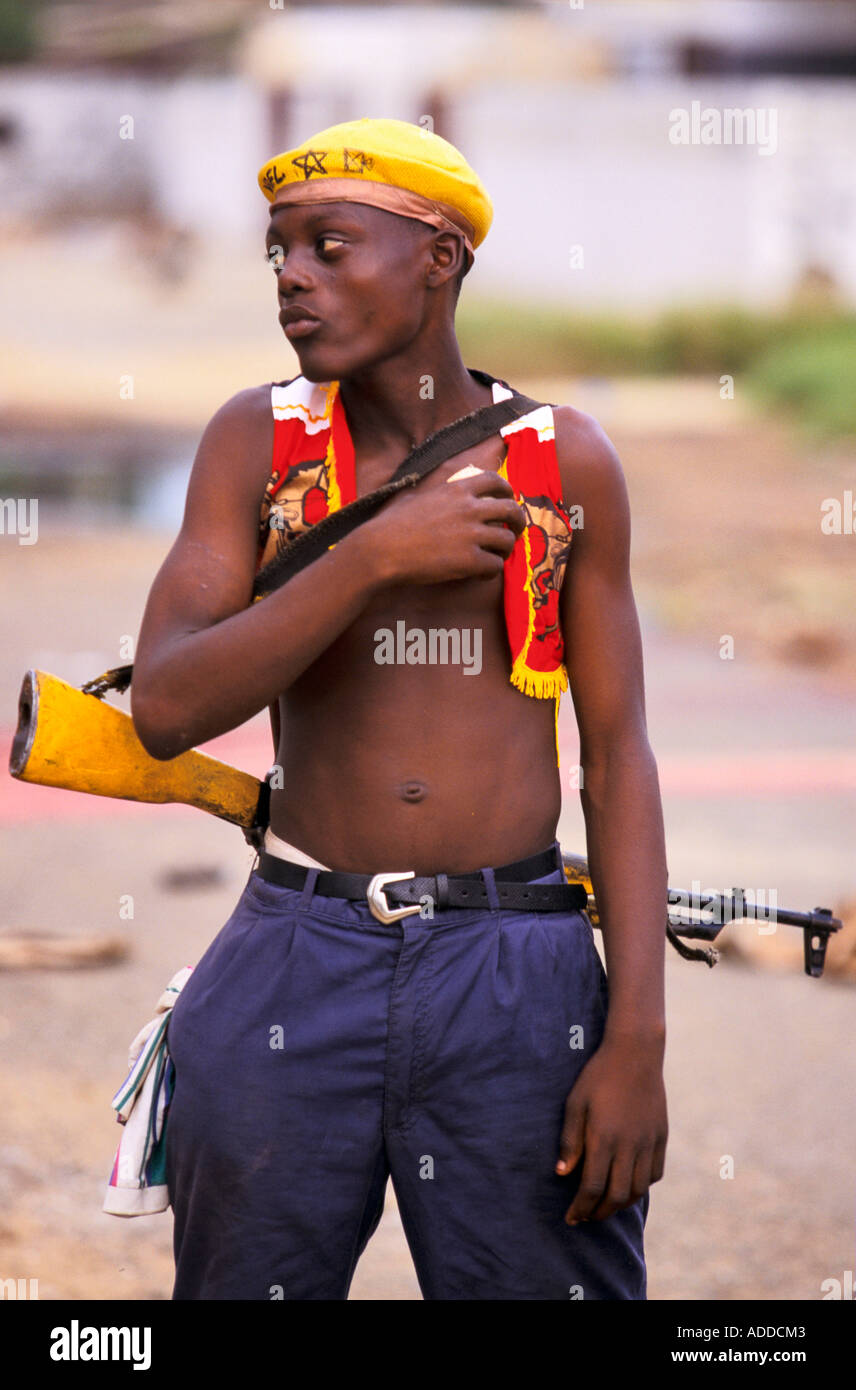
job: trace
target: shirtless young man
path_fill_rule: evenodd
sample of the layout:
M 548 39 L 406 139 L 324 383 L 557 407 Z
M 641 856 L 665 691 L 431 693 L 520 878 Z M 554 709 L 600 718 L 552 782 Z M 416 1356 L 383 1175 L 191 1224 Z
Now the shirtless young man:
M 459 283 L 491 221 L 490 199 L 454 146 L 405 122 L 365 119 L 326 131 L 265 165 L 259 180 L 272 205 L 268 235 L 283 324 L 302 373 L 292 383 L 240 391 L 208 423 L 194 464 L 182 529 L 151 590 L 138 645 L 131 712 L 144 746 L 162 760 L 213 738 L 279 701 L 281 787 L 272 792 L 270 835 L 234 912 L 188 979 L 169 1022 L 176 1082 L 167 1131 L 168 1186 L 175 1217 L 176 1299 L 345 1299 L 358 1258 L 380 1218 L 389 1175 L 426 1299 L 645 1299 L 643 1232 L 650 1184 L 662 1177 L 666 1142 L 663 957 L 667 876 L 657 771 L 646 733 L 640 636 L 629 574 L 629 511 L 621 467 L 597 422 L 567 406 L 543 408 L 446 462 L 258 603 L 250 596 L 259 560 L 347 498 L 346 471 L 358 496 L 388 480 L 411 448 L 437 429 L 509 392 L 463 364 L 453 325 Z M 510 680 L 509 574 L 535 561 L 532 512 L 549 499 L 517 496 L 506 476 L 524 444 L 584 523 L 538 578 L 538 598 L 521 588 L 538 640 L 566 664 L 579 729 L 588 856 L 603 929 L 609 987 L 584 913 L 501 906 L 497 894 L 525 883 L 564 884 L 555 836 L 561 800 L 553 693 L 562 670 Z M 379 663 L 377 633 L 407 629 L 481 632 L 481 670 L 467 677 L 461 664 Z M 363 895 L 325 892 L 322 869 L 350 875 L 393 874 L 386 901 L 394 909 L 408 870 L 431 878 L 433 907 L 384 923 Z M 476 882 L 481 906 L 448 905 L 457 875 Z M 281 531 L 259 532 L 272 500 Z M 522 228 L 520 256 L 538 254 Z M 449 483 L 466 464 L 480 471 Z

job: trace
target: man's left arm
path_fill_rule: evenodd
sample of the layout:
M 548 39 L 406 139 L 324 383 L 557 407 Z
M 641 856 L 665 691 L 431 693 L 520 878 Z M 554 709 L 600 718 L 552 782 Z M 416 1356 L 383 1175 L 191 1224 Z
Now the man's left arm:
M 630 512 L 624 476 L 614 447 L 594 420 L 567 407 L 555 409 L 557 454 L 566 504 L 582 507 L 581 525 L 574 532 L 560 603 L 565 658 L 580 735 L 581 799 L 586 827 L 588 861 L 605 947 L 609 1002 L 604 1038 L 568 1095 L 556 1171 L 567 1174 L 584 1158 L 579 1188 L 565 1216 L 569 1222 L 604 1218 L 639 1199 L 663 1172 L 668 1127 L 663 1071 L 665 1040 L 664 968 L 667 873 L 663 820 L 657 769 L 647 735 L 641 638 L 630 576 Z

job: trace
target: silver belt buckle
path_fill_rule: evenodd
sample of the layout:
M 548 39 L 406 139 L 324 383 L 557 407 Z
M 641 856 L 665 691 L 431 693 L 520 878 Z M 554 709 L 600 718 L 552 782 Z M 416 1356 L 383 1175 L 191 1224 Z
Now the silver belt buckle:
M 414 870 L 404 872 L 394 872 L 380 873 L 373 876 L 366 891 L 366 896 L 369 908 L 374 917 L 383 924 L 389 924 L 404 917 L 421 912 L 420 904 L 415 904 L 394 908 L 389 905 L 384 890 L 386 884 L 416 877 Z

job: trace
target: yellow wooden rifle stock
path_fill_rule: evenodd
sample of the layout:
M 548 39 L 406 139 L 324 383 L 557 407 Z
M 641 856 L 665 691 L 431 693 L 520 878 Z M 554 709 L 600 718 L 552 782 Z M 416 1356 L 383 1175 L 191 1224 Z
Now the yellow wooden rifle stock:
M 141 744 L 129 714 L 45 671 L 29 670 L 24 678 L 20 695 L 18 724 L 11 748 L 9 770 L 12 776 L 24 781 L 109 797 L 153 803 L 175 802 L 195 806 L 243 828 L 249 837 L 256 820 L 262 784 L 258 778 L 194 749 L 167 761 L 154 759 Z

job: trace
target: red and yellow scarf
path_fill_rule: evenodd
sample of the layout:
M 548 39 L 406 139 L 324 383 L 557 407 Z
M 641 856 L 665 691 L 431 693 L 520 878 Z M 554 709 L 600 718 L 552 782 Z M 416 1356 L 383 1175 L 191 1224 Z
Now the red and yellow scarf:
M 510 483 L 517 501 L 525 508 L 527 523 L 504 566 L 504 610 L 511 657 L 510 681 L 528 696 L 557 699 L 568 686 L 558 601 L 570 547 L 572 522 L 563 498 L 555 448 L 553 411 L 545 404 L 501 429 L 507 452 L 498 473 Z M 356 498 L 354 451 L 337 382 L 312 383 L 299 376 L 292 382 L 272 385 L 272 407 L 275 421 L 272 469 L 261 506 L 257 569 L 271 560 L 296 535 Z M 494 402 L 512 395 L 503 382 L 493 380 Z

